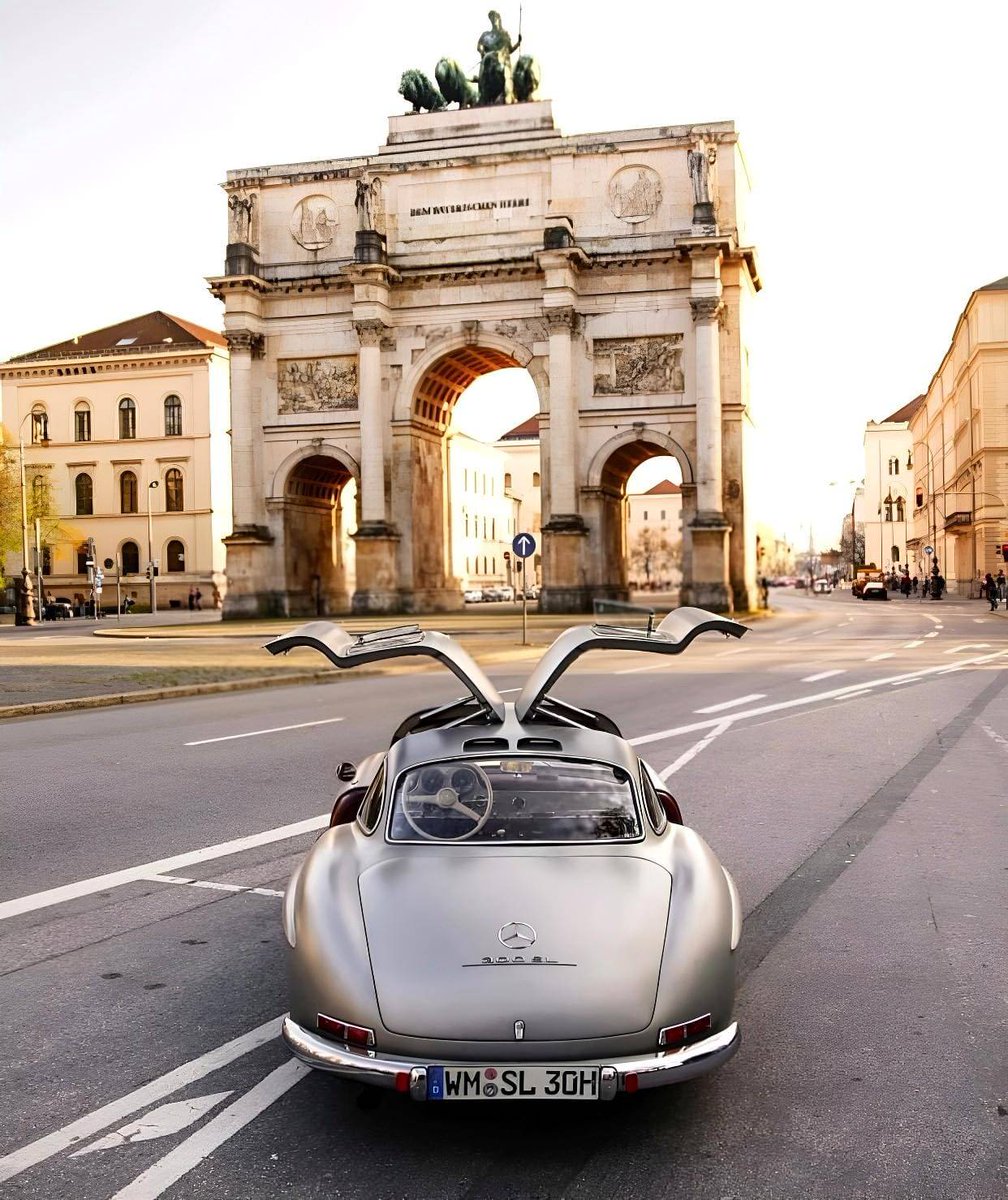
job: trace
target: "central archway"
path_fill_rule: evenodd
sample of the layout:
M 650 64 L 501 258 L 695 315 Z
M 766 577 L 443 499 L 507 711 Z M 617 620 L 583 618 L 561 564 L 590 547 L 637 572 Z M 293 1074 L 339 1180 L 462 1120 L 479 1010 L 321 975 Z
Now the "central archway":
M 454 408 L 465 391 L 479 378 L 509 368 L 526 368 L 532 377 L 542 411 L 542 387 L 530 365 L 532 356 L 524 346 L 496 346 L 481 341 L 443 350 L 427 364 L 420 364 L 408 393 L 411 397 L 408 418 L 397 425 L 396 471 L 407 487 L 393 489 L 393 510 L 404 500 L 412 505 L 408 520 L 399 508 L 398 526 L 412 531 L 408 543 L 400 546 L 400 578 L 412 580 L 413 605 L 418 608 L 448 609 L 461 607 L 464 576 L 468 574 L 464 554 L 459 562 L 458 537 L 453 545 L 452 508 L 462 505 L 470 469 L 461 465 L 465 438 L 452 430 Z M 489 518 L 486 535 L 498 546 L 483 564 L 505 577 L 504 552 L 510 548 L 515 509 L 505 494 L 503 468 L 497 480 L 490 469 L 483 476 L 487 492 L 481 499 Z M 488 461 L 493 459 L 493 451 L 487 447 Z M 494 507 L 501 509 L 494 519 Z
M 346 466 L 335 458 L 321 454 L 312 454 L 298 462 L 288 473 L 284 486 L 284 562 L 287 609 L 291 616 L 318 616 L 348 610 L 350 589 L 347 576 L 348 534 L 357 523 L 352 514 L 356 496 L 354 477 Z

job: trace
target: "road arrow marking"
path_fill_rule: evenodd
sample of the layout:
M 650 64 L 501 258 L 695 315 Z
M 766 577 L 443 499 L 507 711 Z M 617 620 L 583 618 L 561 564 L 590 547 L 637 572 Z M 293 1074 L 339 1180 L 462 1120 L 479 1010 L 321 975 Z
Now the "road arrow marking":
M 151 1140 L 175 1134 L 202 1118 L 214 1107 L 233 1093 L 231 1090 L 163 1104 L 143 1117 L 106 1135 L 90 1145 L 71 1154 L 70 1158 L 76 1158 L 102 1150 L 116 1148 L 136 1142 Z

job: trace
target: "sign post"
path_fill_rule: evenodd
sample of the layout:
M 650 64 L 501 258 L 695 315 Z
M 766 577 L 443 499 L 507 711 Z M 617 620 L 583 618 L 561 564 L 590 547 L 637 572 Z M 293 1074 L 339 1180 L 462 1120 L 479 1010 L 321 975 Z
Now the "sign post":
M 527 533 L 519 533 L 513 538 L 512 549 L 518 560 L 525 560 L 535 553 L 536 542 L 533 536 Z M 522 646 L 528 646 L 527 631 L 527 593 L 524 566 L 524 562 L 520 562 L 522 568 L 519 578 L 522 595 Z

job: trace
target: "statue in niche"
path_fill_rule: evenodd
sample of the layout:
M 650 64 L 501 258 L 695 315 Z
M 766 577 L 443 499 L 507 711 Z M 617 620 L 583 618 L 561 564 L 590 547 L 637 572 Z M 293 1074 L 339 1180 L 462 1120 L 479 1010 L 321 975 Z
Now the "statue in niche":
M 718 160 L 718 147 L 713 142 L 707 143 L 702 137 L 695 150 L 691 150 L 686 157 L 686 164 L 689 168 L 695 206 L 712 205 L 714 201 L 712 186 L 712 175 L 715 164 Z
M 252 238 L 252 222 L 255 197 L 254 193 L 234 193 L 228 198 L 229 216 L 229 242 L 235 244 L 251 244 Z
M 358 230 L 363 231 L 370 231 L 377 230 L 380 205 L 380 182 L 378 178 L 371 178 L 365 170 L 356 183 L 355 207 L 358 217 Z

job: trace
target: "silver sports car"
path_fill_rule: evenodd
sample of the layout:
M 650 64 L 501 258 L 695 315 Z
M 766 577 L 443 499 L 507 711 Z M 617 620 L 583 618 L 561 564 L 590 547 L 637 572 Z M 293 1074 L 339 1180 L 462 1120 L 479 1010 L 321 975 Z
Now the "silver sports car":
M 283 921 L 289 948 L 291 1003 L 282 1034 L 293 1053 L 313 1066 L 425 1100 L 536 1099 L 596 1100 L 687 1079 L 717 1067 L 737 1051 L 741 1033 L 732 1017 L 735 952 L 741 932 L 741 907 L 735 883 L 697 832 L 685 825 L 676 802 L 607 716 L 572 706 L 549 692 L 569 664 L 586 651 L 603 649 L 678 654 L 705 631 L 741 637 L 745 626 L 699 609 L 681 608 L 647 631 L 596 625 L 568 629 L 548 648 L 514 703 L 506 702 L 470 656 L 451 638 L 410 625 L 356 636 L 329 622 L 312 622 L 267 644 L 272 654 L 310 645 L 342 669 L 398 656 L 430 655 L 451 669 L 469 691 L 464 699 L 413 714 L 400 723 L 388 750 L 340 772 L 352 785 L 336 800 L 330 823 L 293 876 L 284 896 Z

